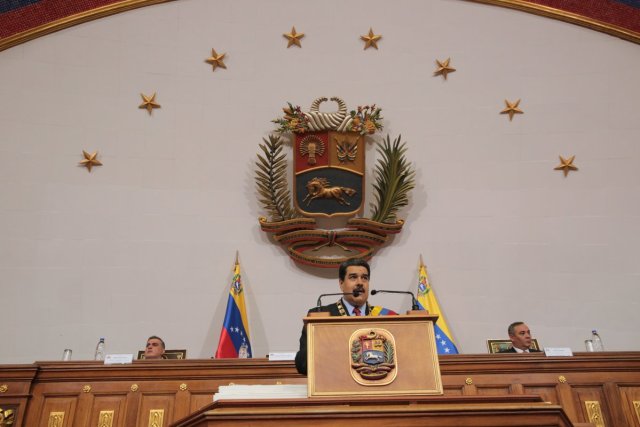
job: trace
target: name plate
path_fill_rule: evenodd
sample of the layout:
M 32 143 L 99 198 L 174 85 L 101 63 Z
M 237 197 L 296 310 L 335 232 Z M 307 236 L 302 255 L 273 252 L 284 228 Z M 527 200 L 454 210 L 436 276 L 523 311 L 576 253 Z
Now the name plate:
M 120 364 L 132 364 L 133 358 L 133 354 L 108 354 L 105 356 L 104 363 L 105 365 Z
M 270 352 L 268 355 L 268 360 L 271 361 L 286 361 L 295 360 L 295 358 L 296 352 Z
M 545 355 L 548 356 L 563 356 L 567 357 L 569 356 L 573 356 L 573 354 L 571 348 L 566 348 L 562 347 L 558 348 L 549 347 L 545 347 Z

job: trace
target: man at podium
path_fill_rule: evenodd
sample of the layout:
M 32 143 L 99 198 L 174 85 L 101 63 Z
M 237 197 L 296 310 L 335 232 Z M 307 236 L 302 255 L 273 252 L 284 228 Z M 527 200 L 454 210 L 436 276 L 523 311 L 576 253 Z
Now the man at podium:
M 363 259 L 357 258 L 353 258 L 343 262 L 339 267 L 339 285 L 342 296 L 337 302 L 324 306 L 320 306 L 310 309 L 308 313 L 315 312 L 328 312 L 332 316 L 370 316 L 398 314 L 390 310 L 375 306 L 370 306 L 368 302 L 369 290 L 370 268 L 369 264 Z M 305 375 L 307 374 L 307 334 L 305 325 L 302 330 L 300 339 L 299 350 L 296 354 L 295 361 L 296 367 L 299 373 Z

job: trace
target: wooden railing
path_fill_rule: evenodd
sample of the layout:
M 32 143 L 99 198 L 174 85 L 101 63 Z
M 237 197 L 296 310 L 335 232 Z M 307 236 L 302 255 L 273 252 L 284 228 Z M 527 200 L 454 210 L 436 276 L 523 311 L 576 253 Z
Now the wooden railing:
M 131 365 L 106 366 L 99 362 L 38 362 L 28 365 L 0 365 L 0 409 L 11 417 L 12 426 L 100 426 L 167 426 L 209 404 L 220 385 L 237 384 L 306 384 L 306 378 L 298 375 L 292 362 L 270 362 L 264 359 L 188 360 L 136 361 Z M 596 426 L 621 427 L 640 427 L 640 352 L 607 352 L 603 353 L 579 353 L 572 357 L 547 357 L 542 354 L 457 355 L 439 357 L 445 396 L 475 396 L 538 395 L 545 401 L 561 406 L 573 424 L 590 423 Z

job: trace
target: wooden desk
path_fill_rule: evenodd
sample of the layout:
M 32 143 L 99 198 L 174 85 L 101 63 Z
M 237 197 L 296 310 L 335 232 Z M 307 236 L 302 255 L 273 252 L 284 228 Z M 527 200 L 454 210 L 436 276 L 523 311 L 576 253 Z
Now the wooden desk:
M 133 426 L 148 427 L 150 418 L 158 419 L 162 414 L 162 425 L 167 426 L 212 403 L 212 397 L 220 385 L 237 384 L 306 384 L 306 378 L 297 374 L 293 362 L 270 362 L 264 359 L 227 360 L 189 360 L 135 361 L 132 365 L 108 366 L 92 361 L 48 362 L 20 365 L 0 365 L 0 408 L 14 408 L 16 412 L 13 426 L 48 426 L 53 417 L 61 418 L 60 427 L 83 426 L 96 426 L 101 418 L 107 426 Z M 456 355 L 439 357 L 445 398 L 541 396 L 542 401 L 562 408 L 573 425 L 590 422 L 590 414 L 600 412 L 600 418 L 607 427 L 640 427 L 640 352 L 606 352 L 602 353 L 578 353 L 573 357 L 548 358 L 541 354 Z
M 293 400 L 251 401 L 219 401 L 172 425 L 171 427 L 237 427 L 241 426 L 296 427 L 307 425 L 317 427 L 330 427 L 348 425 L 365 425 L 375 427 L 403 426 L 450 427 L 470 426 L 483 427 L 529 426 L 564 427 L 574 426 L 559 406 L 543 402 L 539 396 L 422 396 L 415 398 L 337 398 L 317 398 Z

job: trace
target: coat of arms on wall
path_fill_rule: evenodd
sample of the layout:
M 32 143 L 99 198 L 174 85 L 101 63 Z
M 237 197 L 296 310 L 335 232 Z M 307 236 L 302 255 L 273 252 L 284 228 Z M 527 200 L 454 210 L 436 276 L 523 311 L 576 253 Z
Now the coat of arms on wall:
M 377 247 L 385 243 L 389 235 L 401 232 L 404 221 L 396 217 L 398 210 L 408 204 L 408 194 L 414 186 L 414 172 L 405 156 L 406 149 L 399 136 L 392 142 L 388 136 L 376 145 L 380 157 L 374 169 L 373 201 L 369 218 L 363 216 L 365 196 L 365 155 L 367 142 L 382 126 L 381 109 L 375 105 L 360 106 L 348 113 L 345 101 L 337 97 L 332 97 L 338 108 L 336 112 L 320 112 L 320 106 L 327 98 L 316 98 L 308 112 L 303 112 L 301 107 L 290 104 L 283 109 L 284 116 L 273 121 L 279 127 L 260 147 L 262 153 L 258 154 L 256 181 L 260 202 L 271 217 L 259 217 L 262 230 L 274 235 L 275 240 L 286 246 L 293 260 L 302 264 L 332 268 L 349 258 L 370 258 Z M 284 150 L 285 142 L 291 142 L 293 151 L 293 184 L 291 190 L 287 178 L 288 164 Z

